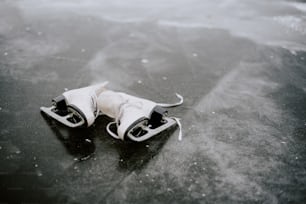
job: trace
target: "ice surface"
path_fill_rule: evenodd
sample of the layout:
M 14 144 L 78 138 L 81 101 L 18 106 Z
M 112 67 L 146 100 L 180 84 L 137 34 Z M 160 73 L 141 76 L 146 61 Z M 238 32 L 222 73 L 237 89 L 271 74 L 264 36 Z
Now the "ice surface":
M 90 0 L 86 1 L 62 0 L 0 1 L 0 183 L 0 202 L 22 203 L 301 203 L 305 202 L 306 174 L 305 148 L 306 120 L 306 62 L 305 3 L 293 1 L 220 0 L 214 1 L 190 0 L 150 1 L 128 0 L 104 1 Z M 104 81 L 110 81 L 108 88 L 157 101 L 170 103 L 176 100 L 174 93 L 180 93 L 185 99 L 183 106 L 169 110 L 169 114 L 181 118 L 183 135 L 182 141 L 177 141 L 178 129 L 172 129 L 146 142 L 139 144 L 117 141 L 107 135 L 105 127 L 111 119 L 101 116 L 92 128 L 71 130 L 62 126 L 39 113 L 39 106 L 50 104 L 51 99 L 64 91 Z

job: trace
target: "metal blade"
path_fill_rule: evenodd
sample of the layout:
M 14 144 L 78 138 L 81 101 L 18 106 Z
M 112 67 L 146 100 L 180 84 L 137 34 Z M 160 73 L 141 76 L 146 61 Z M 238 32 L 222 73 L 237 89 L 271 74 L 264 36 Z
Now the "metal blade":
M 81 121 L 74 123 L 68 120 L 68 119 L 73 117 L 73 113 L 70 113 L 64 116 L 61 116 L 57 114 L 53 111 L 56 108 L 53 106 L 49 107 L 41 107 L 40 110 L 49 116 L 61 123 L 69 127 L 74 128 L 79 127 L 85 124 L 84 118 L 80 117 Z
M 138 124 L 127 133 L 127 136 L 132 140 L 137 142 L 141 142 L 150 138 L 157 135 L 162 132 L 174 125 L 176 124 L 176 122 L 175 120 L 171 118 L 166 117 L 164 118 L 165 122 L 165 123 L 160 126 L 153 129 L 152 129 L 148 126 L 143 126 L 145 125 L 141 122 Z M 138 137 L 135 137 L 132 133 L 133 130 L 136 130 L 134 129 L 139 127 L 142 128 L 142 129 L 147 132 L 143 135 Z

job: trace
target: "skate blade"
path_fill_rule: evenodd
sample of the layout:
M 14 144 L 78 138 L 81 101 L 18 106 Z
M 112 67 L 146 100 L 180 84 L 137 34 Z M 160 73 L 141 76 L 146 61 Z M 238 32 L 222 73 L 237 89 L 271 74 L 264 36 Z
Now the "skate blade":
M 56 107 L 53 106 L 49 107 L 41 107 L 40 110 L 52 118 L 65 125 L 71 128 L 74 128 L 82 126 L 85 124 L 85 120 L 76 113 L 71 112 L 64 116 L 58 115 L 58 114 L 54 112 L 55 108 Z M 79 121 L 73 122 L 73 120 L 74 116 L 77 116 Z
M 176 124 L 176 122 L 175 120 L 171 118 L 165 117 L 164 119 L 164 123 L 161 125 L 153 129 L 153 128 L 147 125 L 147 121 L 140 122 L 127 133 L 127 137 L 128 137 L 132 140 L 137 142 L 141 142 L 151 138 L 152 137 L 157 135 L 171 127 Z

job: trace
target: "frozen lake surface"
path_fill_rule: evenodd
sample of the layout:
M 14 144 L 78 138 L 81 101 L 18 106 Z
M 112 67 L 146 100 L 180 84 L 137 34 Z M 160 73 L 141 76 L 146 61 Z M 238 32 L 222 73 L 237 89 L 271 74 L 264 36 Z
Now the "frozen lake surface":
M 220 0 L 214 1 L 192 0 L 149 1 L 131 0 L 102 1 L 94 0 L 83 1 L 67 0 L 0 0 L 0 203 L 7 203 L 272 203 L 304 203 L 306 199 L 306 14 L 306 1 L 256 0 Z M 109 88 L 160 102 L 171 102 L 177 100 L 174 93 L 179 92 L 185 99 L 184 105 L 170 110 L 170 114 L 182 118 L 183 140 L 178 142 L 178 129 L 172 129 L 148 141 L 138 144 L 114 140 L 104 131 L 109 119 L 101 116 L 92 128 L 77 130 L 68 129 L 45 117 L 39 111 L 40 106 L 49 105 L 52 98 L 62 93 L 65 88 L 72 89 L 104 81 L 110 81 Z

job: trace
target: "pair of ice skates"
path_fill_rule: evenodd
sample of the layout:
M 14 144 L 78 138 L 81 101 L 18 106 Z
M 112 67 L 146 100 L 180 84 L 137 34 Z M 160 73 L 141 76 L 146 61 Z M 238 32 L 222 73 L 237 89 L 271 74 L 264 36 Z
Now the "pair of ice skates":
M 106 89 L 107 81 L 105 83 L 67 91 L 52 100 L 52 107 L 41 107 L 40 109 L 49 116 L 63 124 L 71 128 L 83 127 L 87 127 L 91 126 L 99 115 L 105 115 L 114 119 L 114 122 L 110 122 L 106 127 L 108 133 L 114 138 L 124 140 L 128 138 L 134 141 L 139 142 L 146 140 L 160 133 L 177 124 L 181 126 L 179 121 L 177 118 L 167 116 L 167 112 L 164 108 L 174 107 L 183 104 L 183 97 L 178 94 L 176 94 L 180 101 L 173 104 L 166 104 L 158 103 L 145 99 L 129 95 L 121 92 L 117 92 Z M 181 140 L 181 132 L 178 139 Z

